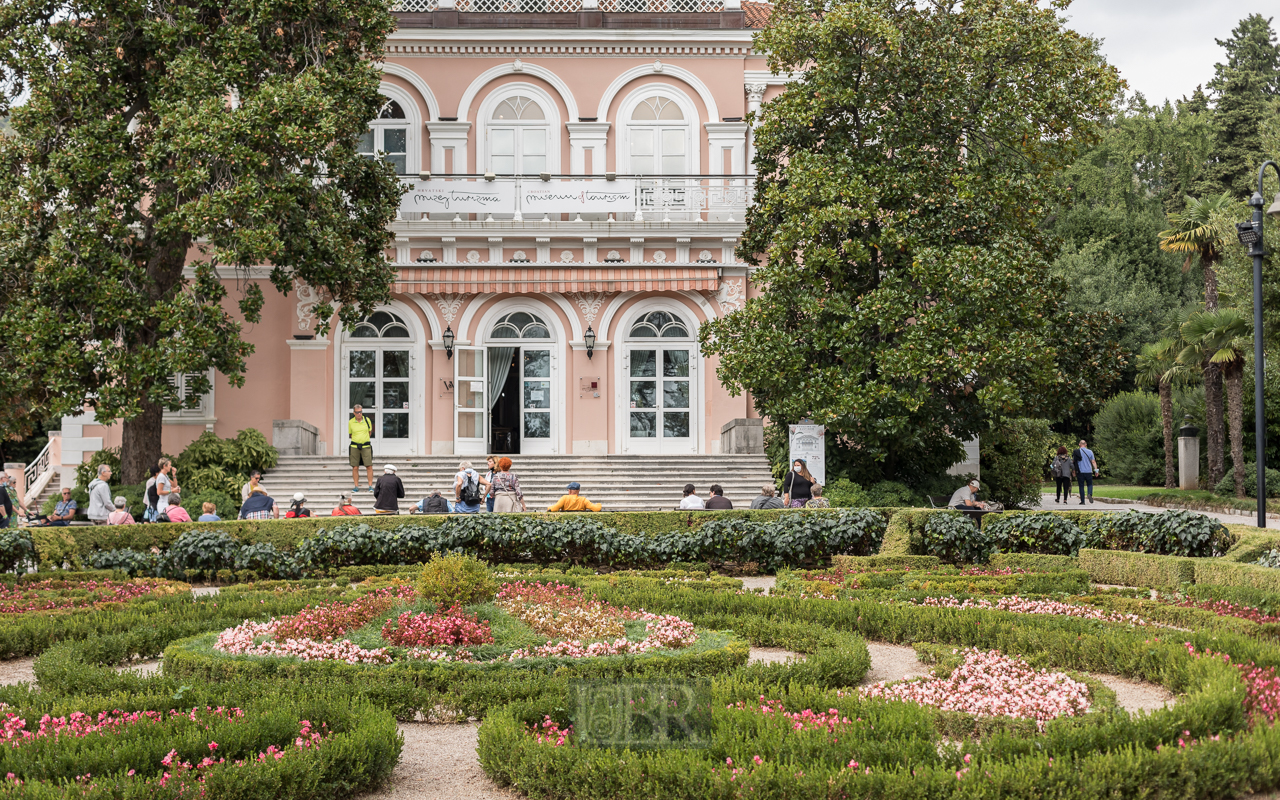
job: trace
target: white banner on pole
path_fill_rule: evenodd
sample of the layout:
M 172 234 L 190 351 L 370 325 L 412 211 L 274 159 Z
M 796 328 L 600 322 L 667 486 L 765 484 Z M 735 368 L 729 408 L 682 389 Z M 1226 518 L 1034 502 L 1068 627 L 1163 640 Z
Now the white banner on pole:
M 612 181 L 602 180 L 579 180 L 546 182 L 526 180 L 522 182 L 521 199 L 522 213 L 528 215 L 551 213 L 588 213 L 633 212 L 636 207 L 636 184 L 635 180 L 621 179 Z
M 420 213 L 460 213 L 464 214 L 513 213 L 516 206 L 516 193 L 514 181 L 470 181 L 433 179 L 429 181 L 405 181 L 400 207 L 401 212 Z
M 803 459 L 808 469 L 818 484 L 825 486 L 825 426 L 810 424 L 793 424 L 789 426 L 790 458 L 787 469 L 791 469 L 797 459 Z

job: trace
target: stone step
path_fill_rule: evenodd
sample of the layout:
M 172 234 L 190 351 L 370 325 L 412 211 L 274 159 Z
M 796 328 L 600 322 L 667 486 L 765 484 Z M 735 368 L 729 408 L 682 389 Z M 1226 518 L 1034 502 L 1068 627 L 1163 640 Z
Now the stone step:
M 515 457 L 513 471 L 518 477 L 530 510 L 545 508 L 561 496 L 570 479 L 582 483 L 584 495 L 612 510 L 671 510 L 679 504 L 684 484 L 693 483 L 705 500 L 710 484 L 719 483 L 736 507 L 745 508 L 763 484 L 773 482 L 768 462 L 763 455 L 556 455 Z M 350 468 L 345 456 L 286 456 L 263 478 L 263 485 L 271 492 L 283 509 L 296 491 L 305 493 L 314 512 L 327 515 L 341 492 L 350 490 Z M 402 509 L 437 490 L 450 498 L 459 456 L 421 456 L 379 459 L 375 466 L 375 477 L 382 474 L 382 463 L 394 463 L 406 490 Z M 364 512 L 371 512 L 375 498 L 365 490 L 354 494 L 354 504 Z M 466 459 L 483 468 L 483 457 Z

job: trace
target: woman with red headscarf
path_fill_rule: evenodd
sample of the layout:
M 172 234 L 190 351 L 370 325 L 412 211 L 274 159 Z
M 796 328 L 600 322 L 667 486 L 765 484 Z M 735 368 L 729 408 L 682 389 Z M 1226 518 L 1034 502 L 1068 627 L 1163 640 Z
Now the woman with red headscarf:
M 498 471 L 492 482 L 494 498 L 494 513 L 507 513 L 522 512 L 527 510 L 518 478 L 515 474 L 510 471 L 512 464 L 511 458 L 506 457 L 498 458 L 497 465 Z

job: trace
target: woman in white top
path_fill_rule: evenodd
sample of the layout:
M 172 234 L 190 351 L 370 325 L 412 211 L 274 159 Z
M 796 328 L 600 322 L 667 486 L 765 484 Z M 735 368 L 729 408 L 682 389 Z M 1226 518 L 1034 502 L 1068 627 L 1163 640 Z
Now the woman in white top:
M 684 496 L 679 506 L 679 510 L 701 510 L 705 509 L 705 504 L 703 500 L 695 494 L 695 488 L 693 484 L 686 484 L 683 491 Z

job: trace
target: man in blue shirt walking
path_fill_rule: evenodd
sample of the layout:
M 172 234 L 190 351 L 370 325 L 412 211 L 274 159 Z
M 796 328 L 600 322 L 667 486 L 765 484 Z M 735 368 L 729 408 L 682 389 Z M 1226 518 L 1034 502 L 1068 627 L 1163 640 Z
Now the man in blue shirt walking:
M 1078 444 L 1078 448 L 1073 452 L 1072 457 L 1073 466 L 1077 476 L 1080 493 L 1080 504 L 1085 504 L 1086 500 L 1085 489 L 1087 483 L 1088 491 L 1088 502 L 1093 504 L 1093 479 L 1098 470 L 1094 453 L 1088 448 L 1086 440 L 1081 439 Z

